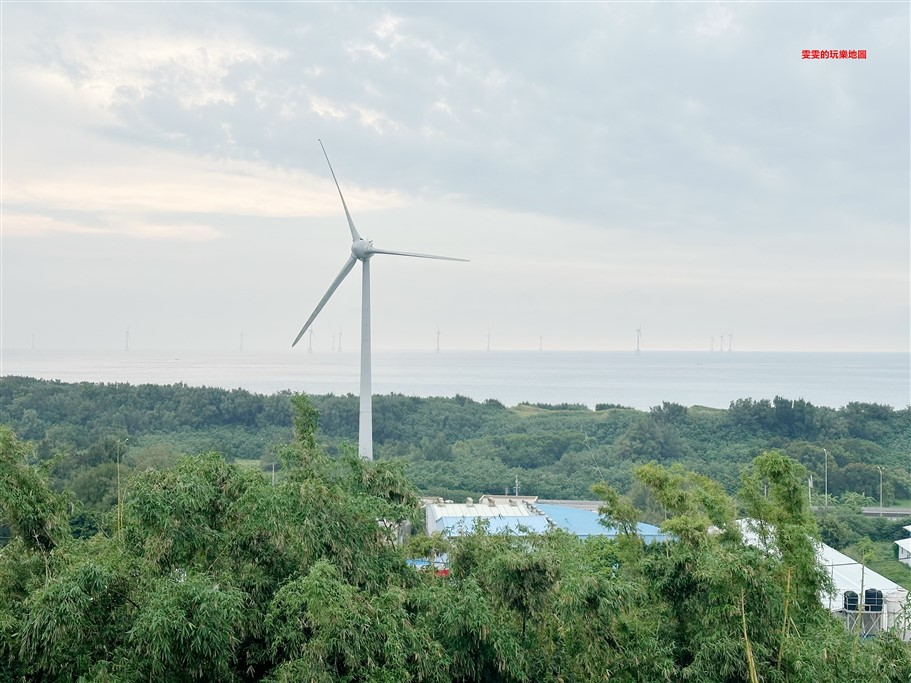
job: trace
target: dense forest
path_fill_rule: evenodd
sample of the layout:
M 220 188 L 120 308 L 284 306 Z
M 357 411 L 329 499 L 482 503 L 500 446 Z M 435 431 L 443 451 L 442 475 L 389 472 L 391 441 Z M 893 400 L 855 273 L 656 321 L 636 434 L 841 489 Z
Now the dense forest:
M 881 466 L 884 503 L 911 499 L 911 407 L 898 410 L 879 404 L 851 403 L 837 410 L 813 405 L 801 399 L 737 400 L 725 410 L 665 403 L 646 412 L 603 403 L 593 411 L 579 405 L 527 405 L 508 408 L 493 399 L 481 403 L 462 397 L 429 399 L 386 394 L 374 398 L 375 457 L 381 460 L 401 460 L 408 478 L 425 493 L 455 499 L 512 489 L 517 476 L 523 493 L 548 498 L 589 498 L 591 484 L 604 480 L 625 493 L 636 490 L 633 469 L 648 462 L 676 463 L 719 481 L 730 494 L 739 487 L 741 470 L 763 451 L 776 448 L 804 465 L 814 480 L 813 492 L 821 497 L 826 485 L 833 499 L 848 495 L 879 503 Z M 0 384 L 0 424 L 10 425 L 21 438 L 35 442 L 38 459 L 53 462 L 52 474 L 59 484 L 67 480 L 87 504 L 111 496 L 112 467 L 118 459 L 133 469 L 172 462 L 179 454 L 218 451 L 228 460 L 258 461 L 265 470 L 278 460 L 275 449 L 292 440 L 292 394 L 259 395 L 244 391 L 174 385 L 73 384 L 5 376 Z M 330 455 L 357 438 L 358 404 L 356 396 L 310 396 L 319 414 L 319 442 Z
M 405 459 L 364 462 L 347 446 L 328 457 L 317 443 L 317 411 L 304 396 L 293 398 L 288 416 L 297 437 L 276 451 L 283 475 L 275 480 L 214 453 L 192 455 L 135 473 L 115 489 L 114 507 L 99 517 L 97 533 L 73 533 L 73 494 L 53 489 L 49 474 L 67 460 L 35 430 L 26 442 L 0 426 L 0 514 L 9 538 L 0 551 L 0 681 L 181 681 L 430 682 L 691 681 L 695 683 L 904 681 L 911 670 L 911 647 L 890 634 L 861 639 L 823 608 L 818 597 L 828 587 L 827 573 L 816 566 L 812 540 L 818 531 L 805 494 L 806 468 L 777 451 L 763 452 L 746 465 L 735 498 L 706 476 L 656 463 L 634 467 L 635 482 L 666 512 L 662 527 L 672 540 L 646 545 L 634 532 L 642 511 L 605 481 L 596 486 L 606 521 L 622 531 L 616 538 L 580 539 L 561 532 L 524 536 L 478 532 L 451 544 L 417 535 L 404 547 L 395 544 L 397 522 L 419 517 L 417 490 L 402 473 Z M 446 576 L 412 570 L 405 558 L 427 556 L 448 549 L 451 572 Z M 768 544 L 768 552 L 742 543 L 736 516 L 753 518 Z M 72 439 L 91 434 L 105 410 L 101 400 L 97 412 L 87 405 L 81 425 L 68 425 Z M 103 454 L 108 447 L 96 432 L 78 448 Z M 474 405 L 471 410 L 495 423 L 503 407 Z M 116 388 L 123 400 L 140 389 Z M 208 418 L 225 419 L 219 408 Z M 156 419 L 181 419 L 163 412 Z

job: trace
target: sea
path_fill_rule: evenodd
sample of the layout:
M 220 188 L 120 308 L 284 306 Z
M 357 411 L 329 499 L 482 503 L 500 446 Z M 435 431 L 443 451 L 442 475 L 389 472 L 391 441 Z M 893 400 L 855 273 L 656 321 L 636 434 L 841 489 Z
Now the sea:
M 530 403 L 616 404 L 645 410 L 665 402 L 723 408 L 739 398 L 770 399 L 779 396 L 790 399 L 804 399 L 818 406 L 838 408 L 852 402 L 872 402 L 904 408 L 911 404 L 911 353 L 678 352 L 550 351 L 373 352 L 373 394 L 396 393 L 420 397 L 461 395 L 480 401 L 493 398 L 508 406 Z M 359 390 L 359 354 L 355 352 L 257 351 L 201 352 L 1 350 L 0 376 L 25 376 L 69 382 L 84 382 L 208 386 L 270 394 L 285 390 L 315 394 L 357 394 Z

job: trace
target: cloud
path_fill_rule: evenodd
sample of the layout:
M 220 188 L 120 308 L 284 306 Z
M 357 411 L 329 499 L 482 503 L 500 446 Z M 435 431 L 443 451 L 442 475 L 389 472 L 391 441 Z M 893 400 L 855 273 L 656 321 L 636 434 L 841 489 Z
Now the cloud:
M 188 213 L 278 217 L 311 216 L 327 215 L 337 210 L 337 202 L 327 184 L 328 179 L 297 171 L 287 171 L 264 164 L 245 162 L 226 163 L 165 152 L 145 152 L 141 162 L 129 156 L 118 163 L 99 166 L 87 165 L 51 170 L 40 176 L 18 176 L 4 181 L 4 202 L 10 206 L 42 206 L 52 210 L 110 213 Z M 345 190 L 350 200 L 364 210 L 386 208 L 404 203 L 405 197 L 396 193 L 365 189 L 349 185 Z
M 188 223 L 167 225 L 152 223 L 142 223 L 129 220 L 116 222 L 116 226 L 94 226 L 70 220 L 61 220 L 38 214 L 16 213 L 3 212 L 3 234 L 5 238 L 15 237 L 34 238 L 63 233 L 80 235 L 113 236 L 145 240 L 162 240 L 188 242 L 205 242 L 221 238 L 222 234 L 210 225 Z
M 228 34 L 220 36 L 147 34 L 141 31 L 121 31 L 115 34 L 104 34 L 94 40 L 85 40 L 84 36 L 73 33 L 62 35 L 57 57 L 52 63 L 32 66 L 36 71 L 63 77 L 84 96 L 100 106 L 121 105 L 126 102 L 144 99 L 164 90 L 183 107 L 189 109 L 220 103 L 236 102 L 236 90 L 227 82 L 232 69 L 245 65 L 273 65 L 287 58 L 287 51 L 257 44 L 241 36 Z
M 782 323 L 821 310 L 842 323 L 817 338 L 849 337 L 876 300 L 893 347 L 907 346 L 909 269 L 909 77 L 907 4 L 732 4 L 604 3 L 519 5 L 268 3 L 186 4 L 177 14 L 158 4 L 18 4 L 3 8 L 4 225 L 76 244 L 98 244 L 122 229 L 161 259 L 198 257 L 211 244 L 213 263 L 232 250 L 236 270 L 249 268 L 249 285 L 276 287 L 275 254 L 311 254 L 307 270 L 321 266 L 315 233 L 292 230 L 314 216 L 339 216 L 338 199 L 315 139 L 323 139 L 359 228 L 399 229 L 392 217 L 420 226 L 413 249 L 433 252 L 435 242 L 453 239 L 472 260 L 472 281 L 458 283 L 464 325 L 472 324 L 468 301 L 517 328 L 524 323 L 513 308 L 520 298 L 528 317 L 562 315 L 564 324 L 606 328 L 618 319 L 665 316 L 685 331 L 723 314 L 774 338 Z M 800 60 L 800 50 L 831 45 L 868 48 L 871 59 L 813 64 Z M 263 267 L 246 263 L 254 236 Z M 207 241 L 168 250 L 169 241 L 193 238 Z M 548 291 L 542 293 L 538 273 L 547 274 Z M 426 308 L 443 294 L 426 292 Z M 296 273 L 296 256 L 282 266 Z M 415 295 L 404 274 L 400 286 Z

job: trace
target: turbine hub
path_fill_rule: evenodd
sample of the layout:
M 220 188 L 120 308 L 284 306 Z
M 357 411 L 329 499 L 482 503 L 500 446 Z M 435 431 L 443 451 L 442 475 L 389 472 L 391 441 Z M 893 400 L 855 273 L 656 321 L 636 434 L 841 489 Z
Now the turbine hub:
M 353 241 L 351 249 L 352 255 L 359 260 L 364 261 L 368 259 L 373 255 L 370 251 L 373 241 L 360 238 Z

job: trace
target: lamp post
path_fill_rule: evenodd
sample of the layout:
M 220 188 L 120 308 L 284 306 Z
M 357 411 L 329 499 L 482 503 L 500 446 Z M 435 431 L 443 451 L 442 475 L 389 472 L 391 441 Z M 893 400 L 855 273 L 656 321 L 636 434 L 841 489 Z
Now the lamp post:
M 881 466 L 877 466 L 878 471 L 879 469 L 880 477 L 880 516 L 883 517 L 883 469 Z

